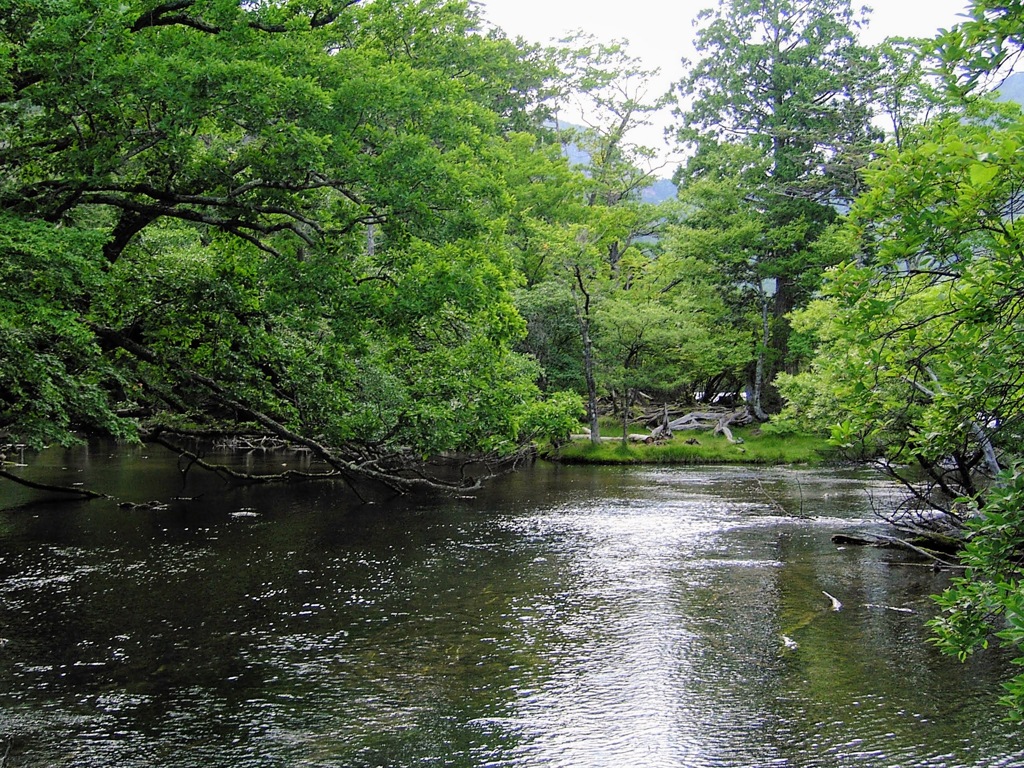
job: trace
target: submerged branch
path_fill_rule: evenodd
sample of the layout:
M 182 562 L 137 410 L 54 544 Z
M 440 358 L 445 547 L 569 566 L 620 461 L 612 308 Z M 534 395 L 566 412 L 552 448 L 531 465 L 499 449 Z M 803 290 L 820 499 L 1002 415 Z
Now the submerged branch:
M 334 470 L 321 473 L 302 472 L 297 470 L 289 470 L 278 473 L 260 474 L 238 471 L 224 465 L 208 462 L 198 454 L 172 442 L 158 434 L 147 435 L 146 440 L 159 444 L 189 460 L 189 463 L 182 472 L 186 474 L 193 465 L 212 472 L 226 480 L 242 484 L 252 484 L 286 482 L 301 480 L 339 479 L 342 474 Z
M 921 555 L 931 561 L 933 565 L 951 568 L 963 568 L 962 564 L 953 556 L 949 556 L 937 550 L 918 545 L 901 538 L 878 534 L 836 534 L 832 536 L 832 543 L 839 545 L 868 546 L 900 549 Z
M 92 499 L 109 498 L 104 494 L 82 488 L 78 488 L 54 485 L 27 480 L 6 470 L 0 469 L 0 476 L 23 486 L 36 490 L 72 495 L 87 499 Z

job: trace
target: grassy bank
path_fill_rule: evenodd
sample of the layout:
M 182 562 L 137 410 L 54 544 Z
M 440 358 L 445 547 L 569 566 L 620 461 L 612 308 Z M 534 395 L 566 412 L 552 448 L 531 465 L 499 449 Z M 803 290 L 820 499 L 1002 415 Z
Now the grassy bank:
M 806 435 L 781 436 L 761 433 L 757 427 L 734 429 L 734 436 L 743 440 L 741 444 L 730 444 L 724 436 L 703 432 L 679 432 L 669 441 L 656 444 L 604 442 L 596 446 L 589 441 L 574 441 L 548 454 L 546 458 L 567 463 L 622 464 L 749 464 L 764 465 L 787 464 L 823 464 L 834 458 L 834 450 L 824 438 Z M 609 432 L 601 432 L 605 436 L 611 436 Z

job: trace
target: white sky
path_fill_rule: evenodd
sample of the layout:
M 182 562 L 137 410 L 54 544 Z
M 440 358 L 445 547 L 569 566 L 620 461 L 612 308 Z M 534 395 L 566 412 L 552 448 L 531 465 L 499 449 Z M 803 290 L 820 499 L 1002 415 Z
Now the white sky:
M 693 19 L 700 10 L 718 5 L 715 0 L 478 0 L 485 19 L 504 30 L 511 38 L 522 37 L 530 42 L 547 43 L 577 29 L 590 33 L 603 42 L 625 39 L 629 41 L 628 52 L 643 61 L 646 67 L 661 69 L 660 78 L 652 84 L 651 95 L 656 96 L 682 77 L 681 58 L 696 58 L 690 41 L 694 32 Z M 890 36 L 913 37 L 932 37 L 939 29 L 953 26 L 969 4 L 967 0 L 868 0 L 867 5 L 873 9 L 869 17 L 869 27 L 860 34 L 863 43 L 874 44 Z M 662 129 L 672 121 L 667 112 L 659 126 L 633 135 L 633 140 L 659 149 L 663 147 Z M 865 4 L 853 0 L 855 9 Z

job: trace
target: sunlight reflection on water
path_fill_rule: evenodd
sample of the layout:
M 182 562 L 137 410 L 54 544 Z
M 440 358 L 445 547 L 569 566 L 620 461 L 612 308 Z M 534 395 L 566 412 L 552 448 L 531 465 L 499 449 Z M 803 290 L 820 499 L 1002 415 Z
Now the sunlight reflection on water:
M 0 635 L 9 640 L 0 656 L 0 725 L 12 744 L 11 766 L 89 768 L 302 766 L 506 768 L 831 766 L 975 768 L 1024 764 L 1024 751 L 992 700 L 1005 660 L 978 660 L 963 668 L 926 646 L 923 622 L 945 577 L 875 550 L 839 550 L 828 540 L 834 530 L 877 526 L 866 492 L 886 493 L 885 484 L 859 473 L 723 468 L 693 470 L 541 467 L 499 482 L 475 500 L 354 508 L 321 489 L 267 489 L 131 515 L 97 504 L 66 511 L 1 512 Z M 147 492 L 184 495 L 174 468 L 147 459 Z M 132 476 L 93 455 L 90 470 L 128 482 Z M 843 611 L 834 612 L 825 591 L 843 600 Z

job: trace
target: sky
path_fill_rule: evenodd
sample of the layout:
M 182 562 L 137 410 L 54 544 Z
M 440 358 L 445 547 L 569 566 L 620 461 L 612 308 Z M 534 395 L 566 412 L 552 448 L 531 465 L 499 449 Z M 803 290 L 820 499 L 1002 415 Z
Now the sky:
M 690 42 L 694 33 L 693 19 L 701 9 L 718 5 L 716 0 L 477 0 L 485 19 L 504 30 L 511 38 L 522 37 L 530 42 L 547 43 L 577 29 L 590 33 L 600 41 L 629 40 L 628 52 L 649 68 L 662 70 L 660 77 L 652 83 L 651 96 L 666 91 L 682 75 L 681 58 L 696 58 Z M 862 31 L 861 41 L 869 45 L 891 36 L 912 37 L 932 37 L 939 29 L 953 26 L 969 4 L 967 0 L 880 0 L 873 5 L 869 2 L 865 3 L 872 8 L 867 29 Z M 662 150 L 665 161 L 671 163 L 681 158 L 663 146 L 662 131 L 672 120 L 667 111 L 656 126 L 630 137 L 635 141 Z

